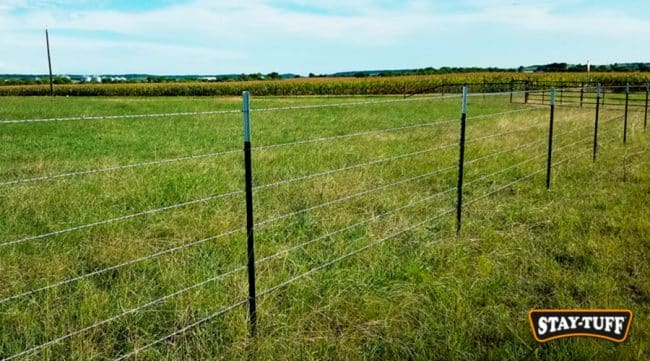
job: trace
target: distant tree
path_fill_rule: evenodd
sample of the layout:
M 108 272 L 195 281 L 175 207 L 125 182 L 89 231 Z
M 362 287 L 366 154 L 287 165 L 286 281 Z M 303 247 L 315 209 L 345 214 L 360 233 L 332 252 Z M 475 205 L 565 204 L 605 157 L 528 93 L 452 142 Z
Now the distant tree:
M 279 73 L 275 72 L 272 72 L 268 74 L 267 73 L 266 78 L 269 79 L 274 80 L 281 79 L 281 77 Z
M 540 71 L 541 70 L 545 72 L 560 72 L 567 71 L 568 66 L 567 63 L 551 63 L 541 67 Z
M 52 81 L 55 84 L 71 84 L 73 80 L 66 76 L 56 75 Z

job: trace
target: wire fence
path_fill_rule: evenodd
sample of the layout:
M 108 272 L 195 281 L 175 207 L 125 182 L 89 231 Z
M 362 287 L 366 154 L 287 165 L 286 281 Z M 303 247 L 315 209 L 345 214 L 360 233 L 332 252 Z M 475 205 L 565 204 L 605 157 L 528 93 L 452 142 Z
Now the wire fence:
M 244 121 L 244 148 L 233 149 L 97 168 L 76 170 L 19 178 L 0 180 L 0 185 L 7 192 L 19 185 L 37 186 L 44 182 L 117 172 L 127 170 L 244 154 L 243 170 L 246 180 L 244 189 L 238 189 L 72 226 L 45 230 L 40 234 L 23 235 L 0 242 L 0 250 L 7 250 L 4 256 L 22 252 L 17 247 L 91 228 L 116 223 L 195 205 L 244 196 L 246 208 L 241 217 L 246 223 L 212 236 L 199 238 L 113 264 L 97 268 L 0 295 L 0 307 L 23 300 L 37 304 L 45 293 L 152 260 L 171 256 L 195 247 L 239 235 L 246 236 L 246 262 L 192 284 L 183 287 L 69 331 L 42 341 L 26 341 L 23 350 L 9 353 L 6 347 L 1 347 L 0 356 L 5 361 L 29 356 L 147 309 L 151 309 L 180 296 L 246 271 L 248 278 L 248 296 L 227 304 L 209 314 L 148 342 L 135 345 L 132 350 L 108 357 L 117 360 L 127 359 L 243 306 L 249 306 L 249 326 L 252 336 L 256 334 L 257 318 L 256 300 L 269 295 L 313 274 L 391 240 L 455 214 L 457 232 L 461 231 L 463 205 L 469 206 L 546 172 L 546 186 L 550 188 L 551 170 L 590 153 L 596 161 L 599 144 L 618 141 L 617 121 L 623 119 L 623 142 L 627 143 L 633 107 L 641 109 L 643 129 L 647 127 L 648 88 L 626 86 L 621 93 L 619 88 L 611 86 L 607 106 L 602 99 L 607 90 L 596 85 L 593 94 L 591 87 L 583 85 L 578 88 L 516 90 L 514 86 L 507 91 L 485 92 L 479 96 L 493 96 L 503 108 L 503 98 L 510 97 L 510 104 L 517 109 L 492 111 L 470 116 L 472 104 L 467 102 L 471 97 L 466 87 L 462 95 L 418 96 L 391 99 L 261 108 L 251 108 L 248 94 L 244 94 L 242 110 L 236 110 L 9 120 L 0 120 L 0 126 L 27 126 L 34 123 L 198 116 L 241 113 Z M 290 112 L 338 107 L 360 107 L 416 102 L 431 102 L 457 100 L 461 106 L 460 119 L 441 119 L 303 139 L 251 146 L 250 118 L 255 114 Z M 427 129 L 426 136 L 438 135 L 437 146 L 400 151 L 317 171 L 304 172 L 254 185 L 252 171 L 265 161 L 264 152 L 348 140 L 356 142 L 363 138 L 374 139 Z M 356 171 L 378 174 L 390 164 L 416 164 L 418 159 L 457 150 L 458 154 L 457 164 L 440 164 L 423 172 L 406 173 L 398 178 L 314 204 L 260 217 L 253 205 L 253 196 L 262 191 Z M 395 189 L 402 189 L 402 198 L 411 199 L 400 205 L 346 224 L 326 229 L 319 235 L 293 245 L 278 249 L 262 258 L 255 258 L 256 232 L 282 226 L 281 222 L 317 212 L 330 208 L 374 196 L 381 197 Z M 418 213 L 418 207 L 426 207 L 428 211 L 419 213 L 432 216 L 392 230 L 376 239 L 366 236 L 356 237 L 364 244 L 312 267 L 307 270 L 257 292 L 255 268 L 271 261 L 371 224 L 382 225 L 381 221 L 408 211 Z M 499 128 L 488 134 L 467 135 L 467 121 L 471 131 L 483 123 L 496 124 L 504 119 L 508 121 L 504 131 Z M 491 170 L 487 164 L 506 155 L 518 160 Z M 578 112 L 555 119 L 555 107 L 572 106 Z M 515 136 L 524 142 L 509 147 L 499 146 L 504 138 Z M 436 185 L 424 194 L 408 192 L 419 183 L 427 186 Z M 629 160 L 644 153 L 646 149 L 639 148 L 625 155 L 625 172 Z M 523 118 L 533 123 L 514 127 L 515 120 Z M 568 151 L 568 155 L 555 162 L 552 155 Z M 455 194 L 455 202 L 443 202 L 443 196 Z M 472 179 L 464 181 L 465 167 L 472 172 Z M 459 131 L 461 136 L 448 142 L 449 135 Z M 491 144 L 496 144 L 498 149 L 481 152 Z M 593 115 L 594 123 L 584 121 L 585 115 Z M 515 93 L 524 97 L 522 102 L 513 99 Z M 561 132 L 554 132 L 555 127 L 571 128 Z M 465 200 L 462 195 L 480 194 Z M 467 149 L 474 154 L 465 159 Z M 504 176 L 507 183 L 493 187 L 503 180 Z M 612 129 L 598 131 L 599 126 Z M 488 182 L 487 190 L 479 186 Z M 308 184 L 301 189 L 310 191 Z M 582 150 L 584 143 L 591 147 Z

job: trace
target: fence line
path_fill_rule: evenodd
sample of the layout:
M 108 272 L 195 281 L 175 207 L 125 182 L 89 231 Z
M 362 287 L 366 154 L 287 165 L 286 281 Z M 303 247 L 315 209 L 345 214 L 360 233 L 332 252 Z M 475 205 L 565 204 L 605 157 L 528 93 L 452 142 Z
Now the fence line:
M 177 246 L 145 256 L 134 259 L 112 266 L 85 274 L 70 278 L 41 287 L 0 299 L 1 304 L 75 282 L 138 263 L 144 261 L 149 260 L 197 245 L 245 231 L 244 226 L 230 231 Z M 343 197 L 330 201 L 289 213 L 259 222 L 256 227 L 260 227 L 300 214 L 355 198 L 399 185 L 418 180 L 437 174 L 456 169 L 455 165 L 405 179 L 368 190 Z M 519 146 L 481 156 L 467 161 L 466 164 L 470 164 L 503 154 L 531 147 L 532 146 L 543 143 L 543 141 L 535 141 Z M 570 131 L 564 133 L 558 134 L 558 136 L 572 133 L 575 131 Z M 467 182 L 466 184 L 471 184 L 476 181 Z
M 0 181 L 0 186 L 5 186 L 23 183 L 51 180 L 62 178 L 123 170 L 140 167 L 166 164 L 169 163 L 215 157 L 225 155 L 241 153 L 241 149 L 233 149 L 224 151 L 194 155 L 130 164 L 121 165 L 110 167 L 76 171 L 30 178 Z M 385 132 L 419 128 L 454 123 L 459 122 L 455 120 L 446 120 L 424 123 L 388 128 L 358 132 L 334 136 L 302 140 L 291 142 L 266 145 L 252 147 L 253 150 L 264 150 L 297 145 L 317 142 L 330 141 Z M 476 116 L 468 117 L 468 119 L 478 119 L 522 112 L 538 110 L 547 107 L 539 106 L 535 107 L 480 115 Z
M 140 167 L 165 164 L 175 162 L 193 160 L 237 153 L 241 153 L 241 150 L 237 149 L 236 150 L 232 150 L 188 156 L 138 163 L 121 165 L 105 168 L 92 169 L 44 176 L 6 181 L 0 182 L 0 186 L 14 185 L 15 184 L 51 180 L 68 177 L 116 171 Z
M 38 288 L 0 299 L 0 304 L 20 298 L 28 296 L 85 279 L 151 259 L 178 251 L 213 240 L 226 237 L 241 232 L 245 232 L 245 227 L 241 227 L 217 235 L 204 238 L 177 246 L 145 256 L 134 259 L 112 266 L 64 280 Z M 455 169 L 455 167 L 447 167 L 413 177 L 405 179 L 378 187 L 373 189 L 350 195 L 297 211 L 279 216 L 259 222 L 256 227 L 262 227 L 277 221 L 316 209 L 324 207 L 351 199 L 410 182 Z
M 27 119 L 20 119 L 0 120 L 0 124 L 42 123 L 47 122 L 74 121 L 86 121 L 101 120 L 122 119 L 145 118 L 170 117 L 207 115 L 234 114 L 242 112 L 238 109 L 234 110 L 203 111 L 189 112 L 177 112 L 150 114 L 110 115 L 70 117 L 39 118 Z M 460 93 L 441 96 L 418 96 L 407 98 L 400 98 L 380 100 L 345 102 L 330 104 L 318 104 L 278 107 L 256 108 L 251 108 L 250 112 L 262 112 L 311 109 L 380 104 L 384 104 L 430 100 L 441 100 L 461 97 Z M 469 96 L 509 95 L 511 93 L 533 93 L 542 92 L 542 90 L 514 90 L 510 91 L 475 94 Z
M 246 269 L 247 265 L 243 265 L 127 310 L 20 352 L 4 359 L 11 360 L 37 352 L 68 339 L 166 301 L 172 298 L 212 283 Z M 12 300 L 57 287 L 113 270 L 175 252 L 208 241 L 229 236 L 247 230 L 243 227 L 214 236 L 187 243 L 113 266 L 61 281 L 33 290 L 1 299 L 0 304 Z M 258 296 L 263 297 L 334 264 L 381 244 L 391 239 L 452 213 L 455 209 L 448 209 L 422 222 L 414 224 L 329 261 L 262 291 Z M 244 190 L 230 192 L 159 208 L 16 240 L 0 243 L 0 247 L 61 234 L 95 226 L 123 220 L 220 198 L 243 194 Z M 258 186 L 252 188 L 251 192 L 290 183 L 405 158 L 458 146 L 454 143 L 365 162 L 312 174 L 303 175 Z M 372 222 L 405 209 L 443 195 L 459 188 L 453 187 L 345 227 L 282 250 L 253 262 L 255 264 L 266 262 L 292 251 L 344 232 L 358 226 Z M 399 185 L 418 180 L 454 169 L 454 165 L 384 185 L 262 221 L 256 227 L 261 227 L 283 219 L 358 197 L 370 194 Z M 125 359 L 230 311 L 251 301 L 251 297 L 222 308 L 206 317 L 179 329 L 170 334 L 138 348 L 117 358 L 117 360 Z M 253 149 L 267 149 L 285 146 L 337 139 L 372 133 L 457 122 L 450 120 L 378 130 L 257 147 Z M 421 97 L 406 99 L 393 99 L 381 101 L 299 106 L 295 107 L 261 108 L 256 111 L 267 111 L 320 108 L 335 106 L 390 103 L 428 99 L 441 99 L 459 97 L 455 95 L 432 98 Z M 469 200 L 466 204 L 473 204 L 511 186 L 524 181 L 544 171 L 539 169 L 473 199 Z M 544 140 L 539 140 L 480 156 L 465 163 L 470 164 L 489 158 L 541 144 Z M 465 183 L 465 185 L 473 184 L 545 156 L 540 154 Z M 489 135 L 469 140 L 468 143 L 493 138 L 512 133 L 544 126 L 540 124 Z M 16 121 L 23 123 L 42 121 L 108 119 L 122 119 L 106 116 L 102 117 L 51 118 L 47 120 L 32 120 Z M 175 161 L 184 160 L 191 157 L 185 157 L 130 165 L 111 167 L 115 170 Z M 480 115 L 472 118 L 479 118 L 542 109 L 547 107 L 541 106 L 496 113 Z M 590 147 L 551 165 L 558 166 L 592 151 Z M 559 146 L 555 151 L 569 148 L 592 139 L 590 136 Z M 555 136 L 563 136 L 578 132 L 593 125 L 590 124 Z M 499 93 L 487 93 L 478 95 L 504 95 L 516 92 L 508 91 Z M 56 178 L 49 176 L 34 178 L 32 181 Z M 88 174 L 94 170 L 76 172 L 74 175 Z M 619 129 L 611 129 L 600 134 L 609 134 Z M 240 149 L 220 153 L 239 153 Z M 619 115 L 605 121 L 619 119 L 623 115 Z M 526 90 L 518 92 L 527 94 L 535 91 Z M 63 173 L 61 177 L 69 176 L 74 173 Z M 175 113 L 175 115 L 189 115 L 189 113 Z M 129 117 L 145 117 L 140 114 Z M 240 111 L 223 111 L 231 113 Z M 627 156 L 637 155 L 644 151 Z M 97 174 L 103 170 L 96 170 Z
M 109 267 L 64 280 L 35 289 L 0 299 L 0 304 L 78 281 L 84 279 L 138 263 L 181 250 L 216 239 L 225 237 L 246 230 L 243 227 L 214 236 L 204 238 L 145 256 L 131 260 Z M 341 202 L 412 181 L 454 169 L 456 166 L 451 166 L 382 186 L 377 188 L 346 196 L 338 199 L 262 221 L 258 225 L 258 227 L 265 225 L 303 213 L 316 209 Z M 504 150 L 495 152 L 472 159 L 468 160 L 465 164 L 471 164 L 489 158 L 503 154 L 527 148 L 544 142 L 540 140 Z M 574 133 L 590 126 L 588 125 L 577 129 L 558 134 L 558 137 Z M 479 180 L 484 179 L 506 170 L 500 171 L 467 183 L 465 184 L 471 184 Z M 541 157 L 541 155 L 536 157 L 528 159 L 514 166 L 520 165 Z M 578 142 L 583 142 L 588 138 L 583 138 Z M 565 149 L 564 145 L 556 150 Z M 577 143 L 577 142 L 567 145 L 569 146 Z
M 444 216 L 452 213 L 455 209 L 448 209 L 442 213 L 401 230 L 381 239 L 336 258 L 311 269 L 299 275 L 295 276 L 290 279 L 265 290 L 259 293 L 259 297 L 263 297 L 289 285 L 299 280 L 339 262 L 362 252 L 366 250 L 377 246 L 388 240 L 420 227 Z M 237 307 L 247 303 L 247 299 L 228 306 L 196 322 L 182 328 L 170 334 L 151 343 L 141 347 L 131 352 L 114 359 L 116 361 L 125 359 L 135 355 L 140 352 L 173 337 L 223 314 Z
M 454 212 L 454 207 L 446 210 L 442 213 L 410 226 L 381 239 L 336 258 L 299 275 L 293 277 L 288 280 L 270 288 L 260 292 L 258 297 L 263 297 L 281 288 L 284 288 L 292 283 L 350 257 L 381 244 L 388 240 L 415 229 Z M 114 361 L 121 361 L 137 354 L 149 348 L 176 336 L 184 333 L 196 327 L 247 303 L 247 298 L 238 302 L 225 307 L 208 316 L 177 330 L 172 333 L 165 336 L 114 359 Z M 542 168 L 530 174 L 521 177 L 514 181 L 502 186 L 497 189 L 475 199 L 470 200 L 465 204 L 472 204 L 480 200 L 488 197 L 498 192 L 544 171 L 546 169 Z M 447 191 L 457 188 L 453 187 Z
M 208 115 L 231 114 L 240 113 L 240 110 L 223 110 L 219 111 L 209 111 L 187 112 L 164 113 L 150 114 L 113 115 L 90 116 L 74 117 L 39 118 L 33 119 L 0 120 L 0 124 L 42 123 L 45 122 L 76 121 L 87 121 L 100 120 L 121 119 L 147 118 L 168 117 L 189 116 Z
M 114 321 L 123 317 L 137 312 L 141 310 L 163 302 L 171 298 L 224 278 L 228 276 L 246 269 L 247 265 L 242 265 L 231 270 L 202 281 L 196 284 L 184 288 L 167 295 L 148 302 L 139 306 L 131 308 L 121 313 L 97 322 L 93 324 L 71 332 L 34 347 L 33 347 L 2 360 L 10 360 L 33 353 L 42 349 L 53 345 L 70 338 Z M 451 188 L 424 199 L 431 199 L 454 189 Z M 423 203 L 423 199 L 402 207 L 398 209 L 401 210 L 416 204 Z M 340 230 L 320 237 L 322 239 L 341 232 Z M 275 256 L 265 258 L 265 261 L 277 257 Z M 277 254 L 287 253 L 283 251 Z M 379 218 L 376 215 L 373 219 Z M 392 211 L 392 213 L 396 212 L 397 210 Z
M 217 199 L 236 195 L 243 194 L 243 191 L 239 190 L 193 200 L 176 204 L 122 216 L 77 226 L 33 236 L 26 237 L 19 239 L 0 243 L 1 247 L 22 243 L 28 241 L 50 237 L 97 226 L 126 220 L 138 217 L 187 206 L 206 202 Z M 310 174 L 267 184 L 254 187 L 253 190 L 263 189 L 313 178 L 321 176 L 333 174 L 349 170 L 418 155 L 438 150 L 454 147 L 456 143 L 452 143 L 443 146 L 430 148 L 423 150 L 381 159 L 318 173 Z M 530 127 L 520 128 L 510 131 L 483 137 L 468 141 L 468 143 L 491 138 L 535 127 L 538 127 L 542 125 L 535 125 Z
M 213 277 L 191 286 L 182 289 L 170 294 L 136 307 L 127 310 L 122 313 L 98 322 L 94 324 L 69 333 L 5 359 L 6 360 L 11 360 L 34 352 L 90 330 L 114 321 L 127 315 L 132 314 L 141 310 L 163 302 L 168 299 L 187 292 L 246 269 L 245 264 L 222 274 Z M 528 159 L 500 170 L 466 183 L 468 185 L 504 172 L 543 156 L 543 155 Z M 470 204 L 493 194 L 521 181 L 529 178 L 543 171 L 542 169 L 519 179 L 485 195 L 465 203 Z M 576 142 L 568 144 L 556 149 L 560 150 L 592 138 L 588 137 Z M 428 197 L 424 199 L 429 199 L 454 190 L 456 186 Z M 422 203 L 424 200 L 419 200 L 399 209 L 400 210 L 415 204 Z M 555 164 L 556 166 L 567 161 L 576 158 L 573 157 Z M 592 150 L 589 149 L 578 154 L 580 155 Z M 454 208 L 444 213 L 447 214 L 453 212 Z M 331 233 L 321 237 L 325 238 L 331 236 Z M 267 260 L 276 257 L 275 256 L 264 258 Z M 305 246 L 301 245 L 298 247 L 292 247 L 293 249 Z M 605 134 L 614 131 L 612 130 L 601 134 Z M 421 223 L 426 223 L 430 220 L 423 222 Z M 260 296 L 264 295 L 263 291 Z M 405 232 L 397 232 L 400 234 Z M 390 212 L 395 213 L 396 211 Z
M 217 199 L 243 194 L 244 190 L 239 190 L 206 197 L 193 200 L 172 205 L 149 210 L 104 220 L 37 235 L 0 243 L 1 247 L 22 243 L 28 241 L 50 237 L 97 226 L 126 220 L 138 217 L 187 206 L 206 202 Z M 430 148 L 423 150 L 375 160 L 335 169 L 322 172 L 305 175 L 253 187 L 254 191 L 314 178 L 321 176 L 329 175 L 373 165 L 414 156 L 448 148 L 455 146 L 455 144 L 450 144 L 443 146 Z

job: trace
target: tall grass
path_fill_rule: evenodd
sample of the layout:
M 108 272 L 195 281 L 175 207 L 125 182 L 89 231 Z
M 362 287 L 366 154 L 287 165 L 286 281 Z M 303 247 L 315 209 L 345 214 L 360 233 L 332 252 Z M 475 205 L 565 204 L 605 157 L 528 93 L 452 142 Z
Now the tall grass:
M 543 173 L 466 207 L 462 236 L 455 237 L 452 215 L 438 219 L 335 264 L 260 299 L 258 338 L 248 338 L 246 310 L 243 306 L 140 353 L 137 359 L 565 359 L 643 359 L 648 357 L 648 297 L 649 171 L 640 152 L 649 149 L 639 113 L 631 114 L 629 146 L 621 146 L 622 125 L 619 110 L 602 110 L 600 159 L 593 164 L 589 155 L 593 109 L 559 108 L 556 115 L 556 149 L 586 139 L 556 152 L 557 163 L 586 150 L 586 154 L 556 167 L 551 191 L 544 190 Z M 0 243 L 242 188 L 242 154 L 238 154 L 106 173 L 0 187 Z M 241 148 L 241 120 L 238 114 L 1 125 L 0 179 L 7 180 Z M 0 305 L 0 355 L 9 356 L 246 264 L 245 234 L 238 233 Z M 2 298 L 244 226 L 244 197 L 239 195 L 0 248 L 0 294 Z M 48 347 L 32 356 L 36 359 L 111 359 L 138 348 L 246 297 L 246 273 L 238 272 Z M 465 196 L 468 202 L 545 166 L 547 109 L 474 119 L 470 117 L 522 108 L 521 104 L 509 105 L 507 97 L 472 97 L 469 104 L 466 182 L 536 156 L 535 160 L 467 186 Z M 253 151 L 254 184 L 260 185 L 458 142 L 458 123 L 446 124 Z M 260 146 L 417 124 L 458 119 L 458 98 L 385 104 L 253 113 L 253 146 Z M 256 221 L 262 221 L 456 164 L 458 148 L 454 147 L 260 190 L 255 193 Z M 452 170 L 310 211 L 256 229 L 258 259 L 454 187 L 457 178 Z M 454 207 L 454 191 L 258 264 L 258 286 L 261 291 Z M 237 98 L 6 98 L 0 111 L 0 120 L 77 115 L 161 113 L 178 110 L 237 109 Z M 569 339 L 538 346 L 531 336 L 525 313 L 533 307 L 630 308 L 636 312 L 629 342 L 619 346 L 593 339 Z M 253 98 L 253 108 L 333 102 L 328 98 Z M 470 160 L 532 142 L 533 146 L 474 162 Z M 470 141 L 517 128 L 525 130 L 477 142 Z

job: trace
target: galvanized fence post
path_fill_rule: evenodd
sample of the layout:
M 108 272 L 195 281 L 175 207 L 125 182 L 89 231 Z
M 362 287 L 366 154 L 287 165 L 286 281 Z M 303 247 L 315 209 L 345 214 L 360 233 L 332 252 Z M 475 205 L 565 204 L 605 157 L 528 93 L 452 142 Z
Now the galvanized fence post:
M 546 187 L 548 190 L 550 187 L 551 176 L 552 164 L 552 150 L 553 138 L 554 120 L 555 100 L 556 90 L 554 86 L 551 90 L 550 113 L 549 135 L 548 144 L 547 164 Z
M 644 132 L 647 128 L 648 130 L 648 93 L 650 93 L 650 84 L 646 84 L 645 87 L 645 113 L 643 116 L 643 130 Z
M 596 100 L 595 123 L 594 132 L 593 155 L 593 161 L 596 162 L 598 143 L 598 133 L 599 117 L 600 101 L 601 87 L 600 83 L 597 84 L 596 96 Z
M 580 105 L 581 109 L 583 107 L 584 91 L 584 82 L 581 82 L 580 100 Z
M 467 103 L 468 91 L 468 87 L 464 85 L 462 93 L 462 108 L 459 147 L 459 163 L 457 183 L 457 221 L 456 232 L 458 236 L 461 230 L 462 210 L 463 181 L 464 171 L 465 136 L 466 132 Z
M 243 102 L 243 108 L 242 106 L 243 120 L 244 148 L 245 166 L 245 187 L 246 209 L 247 252 L 248 273 L 249 297 L 248 295 L 249 311 L 250 331 L 253 338 L 256 334 L 256 327 L 257 323 L 256 306 L 255 269 L 254 242 L 254 229 L 253 206 L 252 173 L 251 144 L 250 113 L 250 95 L 248 91 L 242 92 Z
M 625 120 L 623 122 L 623 144 L 627 144 L 627 121 L 628 105 L 630 101 L 630 83 L 626 83 L 628 84 L 625 84 L 625 117 L 624 115 Z

